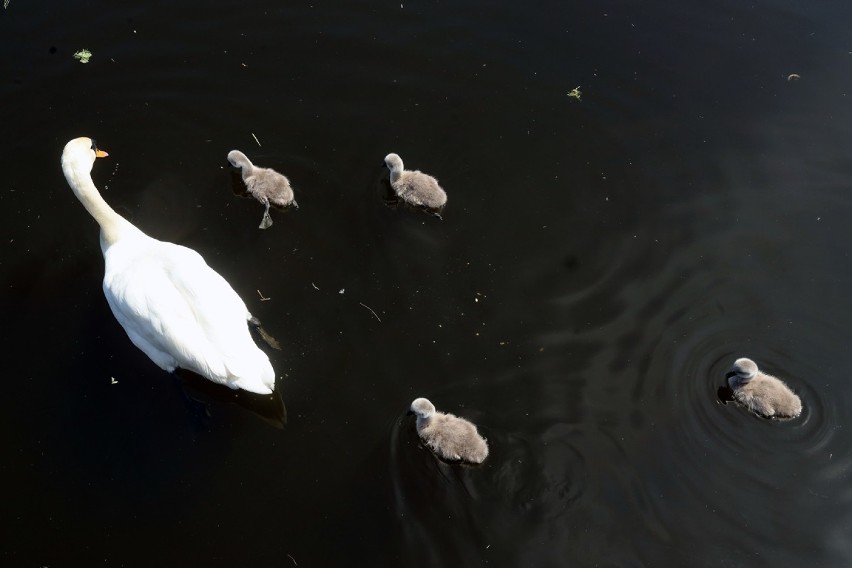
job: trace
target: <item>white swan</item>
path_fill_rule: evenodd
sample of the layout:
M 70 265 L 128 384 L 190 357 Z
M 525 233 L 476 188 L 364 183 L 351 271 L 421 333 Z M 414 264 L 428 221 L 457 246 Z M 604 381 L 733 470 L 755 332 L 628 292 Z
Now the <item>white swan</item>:
M 391 186 L 398 196 L 411 205 L 422 206 L 431 209 L 439 209 L 446 205 L 447 197 L 445 192 L 440 186 L 435 178 L 417 170 L 413 171 L 404 170 L 403 162 L 399 155 L 392 153 L 385 157 L 385 165 L 390 171 L 390 178 Z
M 734 399 L 742 404 L 751 411 L 766 417 L 791 418 L 798 417 L 802 410 L 802 404 L 800 398 L 781 380 L 771 375 L 761 372 L 755 362 L 747 358 L 738 358 L 727 375 L 729 385 L 732 390 Z
M 92 139 L 84 137 L 66 143 L 62 157 L 63 172 L 75 195 L 100 226 L 100 241 L 105 263 L 103 290 L 113 313 L 133 343 L 161 368 L 170 372 L 179 367 L 195 372 L 214 382 L 260 394 L 270 394 L 275 388 L 275 374 L 267 356 L 253 341 L 247 323 L 253 319 L 244 303 L 223 277 L 209 267 L 198 253 L 188 248 L 149 237 L 112 209 L 101 196 L 91 178 L 91 171 L 96 158 L 108 155 L 97 149 Z
M 287 177 L 272 169 L 254 166 L 244 153 L 237 150 L 231 150 L 227 157 L 230 164 L 241 169 L 241 175 L 249 194 L 250 194 L 266 207 L 259 229 L 265 229 L 274 224 L 269 214 L 270 204 L 282 207 L 287 207 L 292 205 L 298 209 L 298 205 L 294 198 L 294 194 Z
M 488 455 L 489 451 L 486 441 L 478 432 L 475 426 L 470 422 L 454 415 L 437 412 L 434 405 L 427 398 L 417 398 L 412 402 L 410 409 L 416 416 L 416 428 L 419 435 L 426 445 L 442 458 L 452 461 L 462 461 L 474 463 L 482 463 Z

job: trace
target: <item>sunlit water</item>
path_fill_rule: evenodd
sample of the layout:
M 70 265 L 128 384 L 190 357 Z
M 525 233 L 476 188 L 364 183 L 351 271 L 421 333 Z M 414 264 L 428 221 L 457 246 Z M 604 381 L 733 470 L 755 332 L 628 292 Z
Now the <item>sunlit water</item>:
M 850 214 L 850 9 L 837 3 L 681 3 L 677 7 L 620 2 L 544 5 L 399 3 L 281 6 L 277 3 L 39 4 L 14 0 L 0 14 L 5 77 L 0 84 L 4 130 L 3 274 L 7 400 L 3 413 L 5 503 L 1 557 L 6 565 L 409 566 L 847 566 L 852 563 L 849 412 Z M 202 419 L 188 408 L 178 385 L 131 345 L 103 300 L 97 229 L 62 179 L 58 158 L 67 139 L 93 135 L 111 157 L 96 164 L 93 178 L 116 209 L 152 236 L 193 247 L 236 288 L 284 350 L 270 351 L 287 417 L 239 393 L 190 382 L 186 391 L 207 403 L 210 416 Z M 478 424 L 492 451 L 482 466 L 446 465 L 419 444 L 407 407 L 419 395 Z M 738 356 L 749 356 L 800 393 L 806 410 L 794 421 L 764 421 L 717 397 L 726 370 Z M 225 155 L 234 148 L 290 177 L 300 209 L 273 212 L 274 227 L 260 232 L 261 205 L 236 195 Z M 439 179 L 450 197 L 442 220 L 387 202 L 382 158 L 390 151 Z M 84 47 L 94 54 L 85 66 L 71 56 Z M 581 101 L 566 95 L 580 85 Z

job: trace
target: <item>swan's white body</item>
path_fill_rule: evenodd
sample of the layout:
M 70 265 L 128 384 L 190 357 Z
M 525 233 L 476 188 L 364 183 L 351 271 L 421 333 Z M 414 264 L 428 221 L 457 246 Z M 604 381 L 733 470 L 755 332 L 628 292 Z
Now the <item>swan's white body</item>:
M 62 165 L 67 181 L 78 198 L 101 227 L 101 247 L 105 262 L 104 293 L 114 315 L 133 343 L 161 368 L 170 372 L 179 367 L 195 372 L 214 382 L 260 394 L 269 394 L 275 389 L 275 374 L 267 356 L 253 341 L 247 324 L 252 317 L 244 303 L 222 276 L 208 266 L 198 253 L 188 248 L 149 237 L 113 210 L 103 199 L 91 179 L 91 172 L 96 156 L 93 140 L 79 137 L 67 143 L 62 156 Z

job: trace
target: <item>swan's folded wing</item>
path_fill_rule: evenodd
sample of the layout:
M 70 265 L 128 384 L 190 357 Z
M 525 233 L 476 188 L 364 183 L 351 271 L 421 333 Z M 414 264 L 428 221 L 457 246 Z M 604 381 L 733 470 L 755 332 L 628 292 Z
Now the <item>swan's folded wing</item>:
M 104 289 L 117 318 L 132 338 L 136 334 L 158 350 L 172 355 L 180 366 L 197 372 L 216 382 L 237 386 L 240 379 L 250 380 L 254 377 L 271 369 L 267 358 L 252 340 L 247 324 L 247 310 L 244 303 L 226 281 L 206 264 L 201 256 L 190 249 L 169 243 L 159 243 L 149 253 L 136 255 L 132 263 L 111 274 L 108 269 L 104 282 Z M 157 362 L 144 347 L 134 340 L 137 345 Z

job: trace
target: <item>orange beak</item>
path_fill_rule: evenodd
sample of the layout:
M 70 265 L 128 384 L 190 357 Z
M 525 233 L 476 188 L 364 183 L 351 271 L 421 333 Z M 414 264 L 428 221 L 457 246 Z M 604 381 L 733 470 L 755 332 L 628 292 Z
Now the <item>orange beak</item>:
M 100 150 L 96 150 L 96 152 L 95 153 L 97 158 L 101 158 L 106 157 L 109 155 L 106 151 Z

